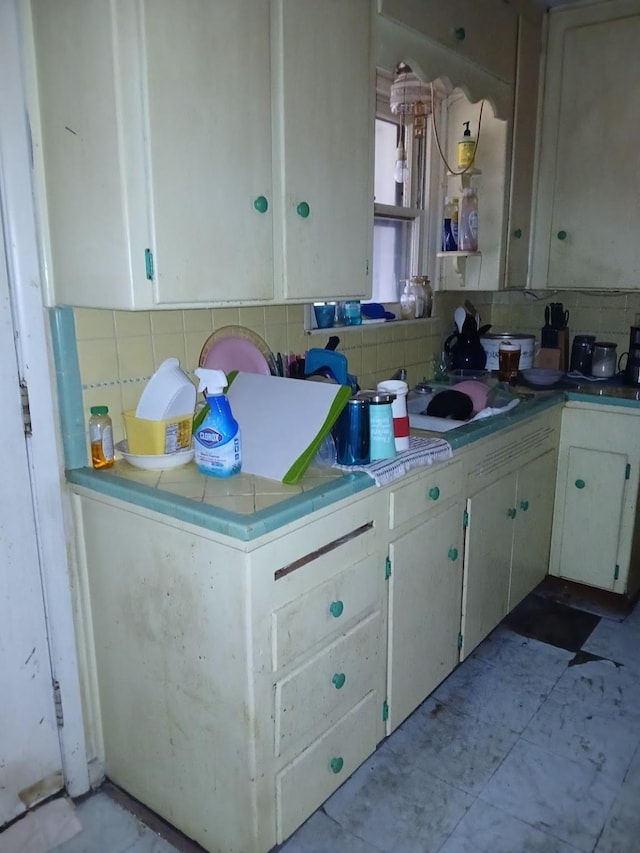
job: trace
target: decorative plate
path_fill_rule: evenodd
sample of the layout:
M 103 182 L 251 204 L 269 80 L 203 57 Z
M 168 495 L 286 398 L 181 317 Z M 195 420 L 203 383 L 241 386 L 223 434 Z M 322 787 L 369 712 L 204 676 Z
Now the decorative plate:
M 278 375 L 276 361 L 273 354 L 263 339 L 251 330 L 241 326 L 229 325 L 220 328 L 212 333 L 206 341 L 202 349 L 199 360 L 199 366 L 209 369 L 219 369 L 228 374 L 233 371 L 237 371 L 270 375 Z

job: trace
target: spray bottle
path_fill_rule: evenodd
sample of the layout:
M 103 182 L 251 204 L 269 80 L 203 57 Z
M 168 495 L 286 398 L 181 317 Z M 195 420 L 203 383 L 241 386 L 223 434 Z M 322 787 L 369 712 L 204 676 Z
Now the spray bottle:
M 222 477 L 229 477 L 241 471 L 241 438 L 239 426 L 232 413 L 229 402 L 224 392 L 228 379 L 223 371 L 199 368 L 194 372 L 199 379 L 199 391 L 204 392 L 209 409 L 203 421 L 197 427 L 194 433 L 195 461 L 200 472 L 206 475 Z

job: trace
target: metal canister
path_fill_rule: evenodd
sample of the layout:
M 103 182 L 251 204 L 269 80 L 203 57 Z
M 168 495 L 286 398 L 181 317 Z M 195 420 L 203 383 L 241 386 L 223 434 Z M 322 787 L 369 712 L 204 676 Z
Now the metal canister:
M 356 395 L 350 399 L 340 415 L 333 430 L 333 435 L 336 446 L 338 464 L 347 465 L 359 465 L 368 464 L 370 460 L 370 436 L 369 397 L 365 395 Z

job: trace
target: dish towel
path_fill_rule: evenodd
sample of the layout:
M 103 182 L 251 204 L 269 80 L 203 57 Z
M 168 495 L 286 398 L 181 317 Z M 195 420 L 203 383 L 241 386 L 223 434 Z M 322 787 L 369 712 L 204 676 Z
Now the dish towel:
M 380 460 L 365 465 L 355 466 L 346 466 L 335 463 L 333 467 L 346 471 L 362 471 L 368 474 L 375 482 L 377 486 L 382 486 L 404 475 L 414 468 L 431 465 L 435 461 L 450 459 L 453 455 L 451 445 L 442 438 L 423 438 L 411 436 L 409 440 L 410 445 L 408 450 L 402 451 L 392 458 Z

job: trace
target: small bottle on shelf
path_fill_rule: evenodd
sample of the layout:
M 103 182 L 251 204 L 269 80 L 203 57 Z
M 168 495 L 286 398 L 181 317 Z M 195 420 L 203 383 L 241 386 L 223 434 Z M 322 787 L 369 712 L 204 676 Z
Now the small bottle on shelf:
M 115 460 L 112 425 L 107 406 L 93 406 L 90 410 L 89 428 L 92 466 L 95 470 L 113 467 Z
M 457 251 L 457 239 L 458 223 L 457 206 L 449 196 L 445 197 L 443 217 L 443 229 L 442 252 Z
M 478 209 L 477 198 L 475 190 L 469 187 L 463 189 L 462 199 L 460 203 L 459 220 L 458 247 L 459 251 L 468 252 L 474 252 L 478 251 Z

